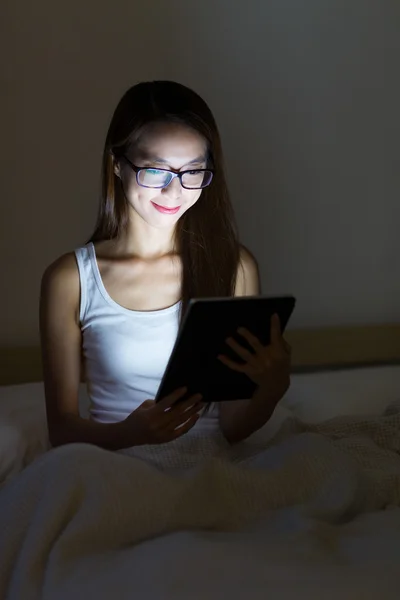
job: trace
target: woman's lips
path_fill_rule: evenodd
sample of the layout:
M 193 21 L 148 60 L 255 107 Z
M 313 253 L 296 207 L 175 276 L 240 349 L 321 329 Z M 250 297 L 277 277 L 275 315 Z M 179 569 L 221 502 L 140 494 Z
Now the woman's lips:
M 175 207 L 171 208 L 159 205 L 153 202 L 151 202 L 155 209 L 162 213 L 167 214 L 171 214 L 171 215 L 175 214 L 179 211 L 180 207 L 180 206 Z

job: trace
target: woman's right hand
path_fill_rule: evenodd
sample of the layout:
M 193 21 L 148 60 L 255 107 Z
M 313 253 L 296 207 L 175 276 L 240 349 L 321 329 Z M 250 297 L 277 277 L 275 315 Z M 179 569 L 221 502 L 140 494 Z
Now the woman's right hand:
M 187 388 L 180 388 L 156 403 L 155 400 L 146 400 L 121 423 L 124 428 L 124 437 L 132 441 L 132 446 L 139 445 L 158 444 L 170 442 L 180 437 L 189 431 L 195 424 L 203 407 L 201 394 L 193 395 L 183 402 L 178 402 L 187 392 Z

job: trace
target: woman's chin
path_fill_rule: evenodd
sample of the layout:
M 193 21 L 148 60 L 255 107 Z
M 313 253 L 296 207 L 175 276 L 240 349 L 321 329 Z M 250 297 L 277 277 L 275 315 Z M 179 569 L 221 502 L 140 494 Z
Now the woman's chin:
M 182 213 L 179 212 L 173 215 L 162 214 L 154 215 L 147 215 L 144 219 L 148 225 L 154 228 L 166 230 L 174 228 Z

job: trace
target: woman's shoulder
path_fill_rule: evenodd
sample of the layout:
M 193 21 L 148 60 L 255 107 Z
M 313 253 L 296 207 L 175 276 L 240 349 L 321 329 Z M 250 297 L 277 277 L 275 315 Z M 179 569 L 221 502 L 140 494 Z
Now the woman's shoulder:
M 258 295 L 260 292 L 260 281 L 258 264 L 256 258 L 245 245 L 240 245 L 240 258 L 237 275 L 235 293 L 236 296 Z
M 258 269 L 258 264 L 256 259 L 254 255 L 247 247 L 242 244 L 240 244 L 240 261 L 244 268 L 249 269 Z
M 61 256 L 49 265 L 43 273 L 41 287 L 42 293 L 60 296 L 65 296 L 68 298 L 79 298 L 80 289 L 79 274 L 78 268 L 74 252 L 70 252 Z

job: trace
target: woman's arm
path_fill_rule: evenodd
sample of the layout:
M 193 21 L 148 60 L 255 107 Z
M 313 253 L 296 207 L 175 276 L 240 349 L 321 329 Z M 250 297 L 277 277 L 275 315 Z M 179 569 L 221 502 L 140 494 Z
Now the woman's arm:
M 174 440 L 188 432 L 195 424 L 202 408 L 201 397 L 194 395 L 180 403 L 187 390 L 177 390 L 157 403 L 150 399 L 145 401 L 124 420 L 113 424 L 100 424 L 83 418 L 79 415 L 78 390 L 81 378 L 81 351 L 82 343 L 79 319 L 80 287 L 78 269 L 74 255 L 70 254 L 62 257 L 47 269 L 42 281 L 40 308 L 40 324 L 47 416 L 50 441 L 55 446 L 71 443 L 89 443 L 111 450 L 126 448 L 136 445 L 165 443 Z
M 251 399 L 231 402 L 220 402 L 219 407 L 219 420 L 221 429 L 226 439 L 231 443 L 240 442 L 259 429 L 268 421 L 282 395 L 281 390 L 282 386 L 280 380 L 277 386 L 269 385 L 267 391 L 260 386 Z M 258 267 L 255 259 L 248 250 L 242 247 L 241 256 L 241 264 L 239 265 L 235 296 L 252 296 L 260 294 L 260 281 Z M 277 393 L 273 392 L 276 387 Z
M 73 253 L 60 258 L 47 269 L 42 279 L 40 303 L 40 329 L 48 427 L 50 442 L 54 446 L 77 442 L 94 444 L 112 450 L 120 449 L 132 445 L 132 440 L 128 440 L 123 422 L 109 425 L 97 423 L 81 418 L 79 414 L 78 391 L 81 378 L 81 332 L 79 322 L 80 284 L 77 264 Z

